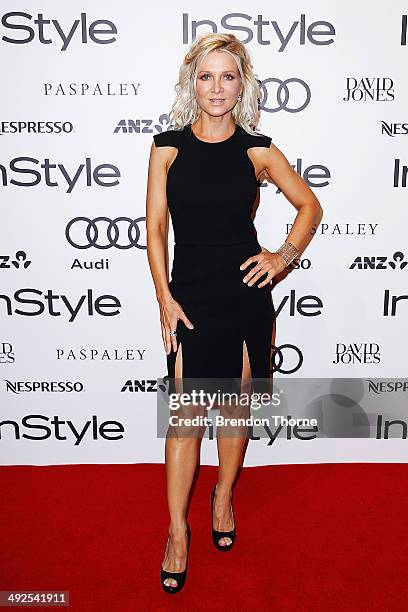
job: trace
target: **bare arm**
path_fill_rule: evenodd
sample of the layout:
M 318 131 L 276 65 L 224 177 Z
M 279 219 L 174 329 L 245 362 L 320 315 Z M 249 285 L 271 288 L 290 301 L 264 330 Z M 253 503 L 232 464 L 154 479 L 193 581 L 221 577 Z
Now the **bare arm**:
M 146 207 L 147 249 L 148 260 L 156 291 L 157 300 L 171 297 L 168 285 L 168 238 L 169 212 L 167 204 L 166 191 L 167 167 L 170 149 L 166 147 L 157 148 L 152 142 L 149 161 L 147 186 Z
M 175 352 L 177 348 L 176 336 L 170 336 L 170 331 L 176 330 L 177 322 L 181 318 L 190 330 L 194 327 L 185 314 L 181 306 L 172 296 L 169 287 L 168 252 L 168 240 L 169 212 L 166 194 L 167 174 L 168 164 L 172 154 L 172 147 L 157 147 L 152 142 L 149 161 L 147 187 L 146 208 L 147 248 L 148 260 L 156 291 L 156 296 L 159 304 L 162 336 L 166 353 L 170 352 L 171 346 Z
M 312 230 L 315 224 L 318 225 L 323 217 L 323 210 L 318 199 L 304 180 L 292 167 L 283 153 L 272 143 L 270 148 L 261 149 L 262 161 L 266 171 L 271 179 L 281 191 L 298 212 L 291 230 L 286 240 L 296 246 L 301 253 L 303 252 L 311 240 L 313 236 Z
M 297 248 L 300 254 L 304 251 L 314 235 L 312 231 L 313 227 L 319 225 L 323 215 L 323 210 L 318 199 L 303 179 L 292 167 L 286 157 L 272 142 L 270 148 L 262 147 L 253 150 L 258 166 L 263 168 L 263 172 L 281 191 L 298 212 L 291 230 L 285 241 L 290 242 Z M 246 269 L 250 263 L 257 262 L 243 279 L 250 286 L 254 285 L 267 272 L 266 278 L 256 286 L 261 288 L 270 282 L 273 278 L 286 269 L 286 262 L 281 255 L 262 248 L 262 252 L 249 258 L 241 265 L 241 269 Z

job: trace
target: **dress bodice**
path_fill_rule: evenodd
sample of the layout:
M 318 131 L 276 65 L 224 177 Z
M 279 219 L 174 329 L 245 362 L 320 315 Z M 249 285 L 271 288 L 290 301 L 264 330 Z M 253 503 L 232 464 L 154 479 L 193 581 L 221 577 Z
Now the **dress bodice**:
M 236 244 L 253 241 L 256 237 L 256 230 L 251 217 L 252 210 L 259 183 L 255 175 L 254 166 L 246 151 L 253 147 L 269 147 L 272 141 L 270 137 L 262 134 L 256 135 L 250 134 L 236 123 L 234 134 L 221 142 L 211 143 L 199 139 L 188 124 L 181 130 L 169 130 L 153 135 L 156 147 L 169 146 L 177 148 L 178 152 L 168 171 L 166 189 L 167 201 L 172 220 L 176 244 L 218 245 Z

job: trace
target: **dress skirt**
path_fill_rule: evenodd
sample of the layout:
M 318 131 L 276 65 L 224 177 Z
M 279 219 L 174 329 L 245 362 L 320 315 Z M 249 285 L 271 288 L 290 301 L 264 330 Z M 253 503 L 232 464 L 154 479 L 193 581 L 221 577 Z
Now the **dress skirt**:
M 215 245 L 175 244 L 171 279 L 169 285 L 173 298 L 179 302 L 195 329 L 188 329 L 180 318 L 177 323 L 177 350 L 182 344 L 182 379 L 226 378 L 241 379 L 243 362 L 243 342 L 246 342 L 252 378 L 269 378 L 271 369 L 271 344 L 275 313 L 269 283 L 261 288 L 256 286 L 266 278 L 264 274 L 250 287 L 242 280 L 256 263 L 252 263 L 243 270 L 239 268 L 248 258 L 262 251 L 257 238 L 243 243 Z M 176 351 L 172 349 L 167 356 L 167 371 L 170 380 L 175 378 Z

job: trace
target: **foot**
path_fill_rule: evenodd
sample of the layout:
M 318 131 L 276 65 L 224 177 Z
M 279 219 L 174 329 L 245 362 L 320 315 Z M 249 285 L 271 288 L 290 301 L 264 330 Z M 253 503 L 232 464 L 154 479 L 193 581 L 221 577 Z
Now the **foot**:
M 187 534 L 187 525 L 183 527 L 178 527 L 178 528 L 170 526 L 168 539 L 167 541 L 164 559 L 162 565 L 163 570 L 177 573 L 182 572 L 186 569 L 187 555 L 187 545 L 188 541 Z M 167 586 L 178 587 L 177 580 L 168 577 L 163 583 L 163 584 Z
M 231 503 L 232 497 L 232 490 L 227 488 L 223 488 L 222 485 L 218 484 L 215 490 L 213 509 L 213 528 L 217 531 L 232 531 L 234 528 L 234 519 L 233 519 Z M 217 540 L 221 546 L 228 546 L 232 544 L 232 539 L 228 537 L 224 537 Z

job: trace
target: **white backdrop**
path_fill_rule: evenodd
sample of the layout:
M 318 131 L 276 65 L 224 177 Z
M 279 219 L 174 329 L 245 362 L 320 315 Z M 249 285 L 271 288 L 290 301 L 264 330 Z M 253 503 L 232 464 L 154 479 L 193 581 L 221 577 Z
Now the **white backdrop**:
M 156 437 L 156 389 L 130 392 L 129 387 L 166 375 L 157 302 L 145 251 L 145 201 L 148 158 L 153 135 L 166 127 L 180 63 L 196 32 L 230 31 L 248 45 L 256 74 L 263 84 L 261 132 L 268 134 L 313 189 L 324 209 L 324 221 L 296 269 L 272 293 L 278 315 L 276 345 L 294 345 L 283 351 L 284 369 L 296 369 L 291 375 L 276 372 L 277 376 L 380 379 L 406 377 L 407 288 L 406 249 L 407 136 L 408 116 L 406 2 L 301 2 L 290 0 L 276 7 L 263 0 L 255 6 L 240 0 L 233 6 L 222 0 L 182 4 L 151 1 L 141 7 L 133 2 L 5 2 L 1 4 L 0 45 L 3 84 L 1 100 L 0 348 L 1 464 L 122 463 L 163 461 L 163 440 Z M 269 447 L 265 439 L 249 444 L 245 465 L 345 461 L 406 461 L 406 440 L 320 439 L 307 442 L 279 440 Z M 297 212 L 271 183 L 261 187 L 261 202 L 255 222 L 260 243 L 273 251 L 284 241 Z M 202 463 L 216 463 L 215 442 L 204 441 Z M 304 311 L 296 305 L 307 296 L 315 307 Z M 384 310 L 385 301 L 397 300 L 394 313 Z M 103 433 L 97 428 L 105 421 L 118 422 Z M 59 428 L 50 423 L 55 416 L 64 421 Z M 77 444 L 74 430 L 81 431 L 90 422 Z M 128 220 L 139 219 L 132 231 Z

